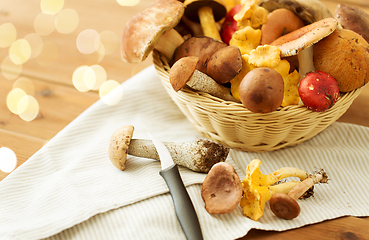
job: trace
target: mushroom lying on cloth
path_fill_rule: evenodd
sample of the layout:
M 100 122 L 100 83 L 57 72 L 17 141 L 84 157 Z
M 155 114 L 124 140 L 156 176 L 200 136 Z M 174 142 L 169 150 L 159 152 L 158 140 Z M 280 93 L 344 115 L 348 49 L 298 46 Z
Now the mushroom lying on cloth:
M 271 197 L 275 193 L 287 193 L 295 186 L 300 183 L 295 181 L 286 182 L 274 185 L 277 182 L 285 178 L 290 177 L 296 177 L 301 180 L 305 180 L 309 175 L 304 171 L 296 168 L 291 167 L 287 167 L 281 168 L 267 175 L 265 175 L 261 172 L 260 168 L 261 160 L 255 159 L 248 164 L 246 171 L 246 176 L 242 182 L 243 192 L 243 196 L 241 200 L 240 204 L 243 210 L 243 214 L 251 219 L 256 221 L 264 214 L 264 210 L 265 204 Z
M 176 0 L 159 0 L 143 11 L 134 16 L 126 25 L 123 32 L 121 44 L 121 54 L 124 61 L 132 63 L 138 63 L 146 59 L 150 52 L 155 48 L 169 60 L 171 59 L 175 49 L 184 41 L 181 35 L 173 29 L 180 21 L 184 13 L 185 8 L 184 4 Z

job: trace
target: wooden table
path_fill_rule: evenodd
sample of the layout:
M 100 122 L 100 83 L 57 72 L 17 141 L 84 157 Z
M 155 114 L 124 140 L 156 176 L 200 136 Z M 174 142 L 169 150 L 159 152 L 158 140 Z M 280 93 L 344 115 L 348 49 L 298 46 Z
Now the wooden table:
M 90 29 L 89 32 L 108 33 L 120 39 L 123 27 L 131 17 L 148 6 L 153 1 L 147 0 L 141 0 L 137 5 L 132 7 L 119 5 L 117 1 L 92 0 L 66 1 L 62 9 L 78 14 L 79 23 L 75 30 L 69 33 L 63 33 L 60 27 L 48 34 L 44 32 L 54 25 L 55 19 L 61 23 L 61 15 L 48 16 L 47 20 L 43 20 L 43 25 L 38 27 L 36 19 L 43 17 L 39 0 L 14 0 L 0 2 L 0 25 L 4 23 L 10 23 L 15 27 L 17 34 L 16 39 L 22 39 L 36 32 L 44 34 L 41 38 L 44 46 L 43 50 L 38 57 L 32 58 L 20 65 L 9 64 L 8 58 L 10 47 L 0 47 L 1 68 L 0 79 L 0 147 L 7 147 L 13 150 L 17 156 L 18 160 L 17 166 L 22 164 L 62 129 L 88 107 L 99 99 L 98 91 L 94 90 L 83 92 L 78 91 L 73 84 L 73 74 L 76 69 L 84 65 L 89 66 L 98 65 L 105 69 L 107 77 L 121 83 L 146 67 L 152 64 L 151 57 L 142 63 L 135 65 L 123 62 L 120 57 L 119 47 L 115 41 L 105 47 L 116 46 L 115 51 L 107 55 L 96 52 L 87 54 L 81 53 L 77 47 L 77 39 L 83 31 Z M 338 219 L 327 221 L 317 224 L 279 233 L 253 230 L 243 239 L 309 239 L 314 236 L 320 239 L 365 239 L 368 235 L 369 218 L 342 217 Z M 9 110 L 6 103 L 7 95 L 12 89 L 15 82 L 22 77 L 27 77 L 32 83 L 35 90 L 33 97 L 37 100 L 39 107 L 39 113 L 34 120 L 27 122 Z M 339 121 L 369 126 L 369 86 L 367 86 L 349 109 Z M 333 12 L 339 2 L 358 6 L 369 13 L 369 3 L 365 0 L 324 0 L 323 3 Z M 0 181 L 10 173 L 0 172 Z

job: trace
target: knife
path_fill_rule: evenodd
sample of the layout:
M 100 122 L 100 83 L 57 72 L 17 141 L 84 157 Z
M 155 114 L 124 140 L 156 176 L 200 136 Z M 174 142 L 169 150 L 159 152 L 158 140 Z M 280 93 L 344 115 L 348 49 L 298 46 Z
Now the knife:
M 160 140 L 151 134 L 147 133 L 153 142 L 155 147 L 157 150 L 160 160 L 162 169 L 159 173 L 165 181 L 169 189 L 174 205 L 177 217 L 182 228 L 188 240 L 192 240 L 203 239 L 203 237 L 198 218 L 192 202 L 184 185 L 177 166 L 173 161 L 171 156 L 168 150 L 164 144 Z

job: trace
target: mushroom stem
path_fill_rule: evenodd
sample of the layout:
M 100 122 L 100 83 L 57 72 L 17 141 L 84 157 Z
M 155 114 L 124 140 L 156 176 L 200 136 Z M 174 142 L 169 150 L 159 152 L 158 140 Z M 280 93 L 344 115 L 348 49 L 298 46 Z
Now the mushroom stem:
M 212 8 L 208 6 L 204 6 L 198 10 L 198 13 L 200 21 L 204 35 L 221 41 L 222 40 L 221 38 L 218 30 L 216 24 L 213 14 L 213 10 Z
M 188 168 L 194 171 L 207 173 L 214 164 L 216 163 L 225 161 L 230 150 L 230 148 L 209 140 L 201 139 L 196 141 L 184 143 L 164 142 L 164 144 L 168 149 L 173 159 L 173 162 L 177 164 Z M 127 154 L 139 157 L 155 159 L 161 161 L 155 147 L 151 140 L 139 139 L 132 139 L 134 127 L 129 125 L 120 128 L 114 132 L 111 138 L 109 146 L 109 157 L 114 166 L 121 170 L 125 170 L 125 163 L 127 158 Z
M 193 74 L 187 83 L 188 84 L 186 85 L 195 90 L 205 92 L 222 99 L 228 101 L 239 102 L 231 95 L 230 90 L 230 89 L 222 85 L 217 83 L 216 81 L 205 74 L 197 70 L 195 70 Z
M 322 170 L 310 176 L 294 187 L 288 194 L 291 198 L 295 199 L 295 200 L 299 198 L 307 191 L 316 184 L 319 183 L 326 183 L 328 179 L 327 174 Z
M 314 50 L 313 47 L 314 47 L 313 45 L 309 47 L 300 51 L 297 55 L 299 64 L 299 71 L 300 77 L 302 77 L 306 75 L 307 73 L 315 71 L 315 68 L 313 58 L 313 54 Z
M 325 183 L 328 181 L 328 177 L 324 170 L 320 170 L 320 171 L 310 176 L 294 187 L 291 190 L 288 194 L 282 193 L 277 193 L 273 194 L 270 200 L 270 207 L 273 213 L 278 217 L 289 220 L 295 218 L 299 215 L 300 211 L 300 207 L 296 200 L 302 196 L 307 191 L 317 183 Z
M 184 41 L 183 37 L 175 30 L 174 29 L 170 29 L 170 30 L 163 34 L 160 38 L 158 42 L 155 46 L 155 49 L 159 51 L 160 53 L 166 57 L 169 62 L 172 58 L 177 47 L 181 45 Z
M 164 144 L 168 149 L 173 159 L 173 162 L 177 164 L 188 168 L 194 171 L 199 172 L 208 172 L 213 165 L 218 162 L 223 162 L 225 161 L 229 151 L 229 148 L 208 140 L 202 139 L 196 141 L 184 143 L 168 142 L 164 142 Z M 155 147 L 151 140 L 139 139 L 132 139 L 128 150 L 128 154 L 139 157 L 148 158 L 154 159 L 160 161 L 160 159 Z

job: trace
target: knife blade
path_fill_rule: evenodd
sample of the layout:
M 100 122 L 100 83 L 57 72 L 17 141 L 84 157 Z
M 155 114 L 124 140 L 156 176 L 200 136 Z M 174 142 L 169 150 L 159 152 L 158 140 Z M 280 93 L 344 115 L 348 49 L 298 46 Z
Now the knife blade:
M 153 134 L 147 133 L 153 142 L 155 147 L 157 150 L 160 160 L 162 169 L 159 173 L 165 181 L 169 189 L 173 201 L 176 214 L 180 224 L 188 240 L 203 239 L 203 237 L 200 225 L 195 209 L 181 178 L 178 168 L 177 164 L 174 163 L 170 154 L 168 150 L 164 144 L 157 138 Z

